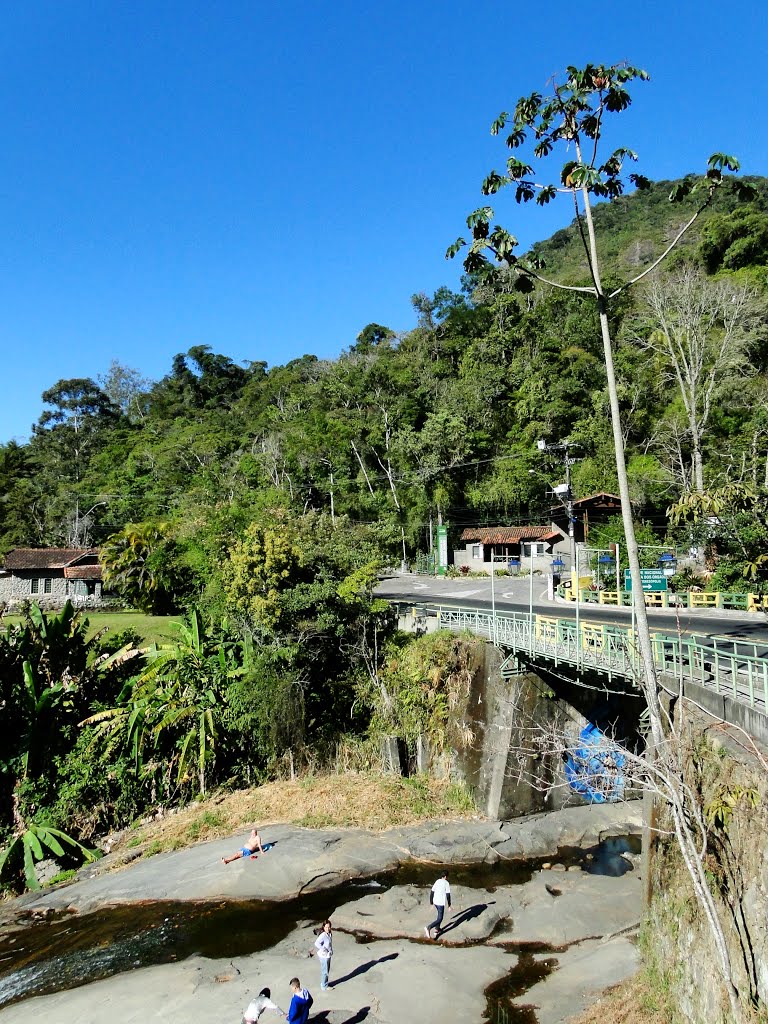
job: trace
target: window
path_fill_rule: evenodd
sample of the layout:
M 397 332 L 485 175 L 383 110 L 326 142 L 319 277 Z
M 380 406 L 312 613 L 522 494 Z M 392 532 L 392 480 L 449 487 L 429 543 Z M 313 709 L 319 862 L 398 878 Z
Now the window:
M 479 544 L 475 545 L 472 545 L 471 552 L 471 556 L 473 560 L 478 560 L 482 557 L 480 552 L 481 550 Z
M 39 592 L 39 586 L 40 580 L 34 577 L 31 581 L 31 593 L 36 594 Z
M 49 578 L 43 580 L 43 592 L 46 594 L 50 594 L 52 591 L 52 580 Z

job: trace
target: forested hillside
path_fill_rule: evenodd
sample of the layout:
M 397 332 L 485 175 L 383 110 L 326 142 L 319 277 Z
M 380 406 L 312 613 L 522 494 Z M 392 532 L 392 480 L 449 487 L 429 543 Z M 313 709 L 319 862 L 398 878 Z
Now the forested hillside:
M 119 364 L 98 384 L 88 378 L 53 382 L 29 444 L 0 447 L 0 552 L 17 545 L 100 543 L 129 523 L 162 522 L 188 567 L 190 588 L 199 590 L 222 552 L 262 510 L 278 507 L 300 513 L 312 510 L 370 525 L 393 556 L 425 549 L 429 519 L 439 513 L 452 525 L 534 519 L 549 505 L 539 476 L 535 441 L 570 439 L 583 447 L 573 475 L 577 496 L 615 488 L 598 331 L 592 310 L 580 297 L 541 288 L 528 297 L 515 294 L 502 269 L 481 285 L 467 278 L 460 294 L 445 290 L 413 296 L 419 326 L 403 335 L 371 323 L 337 360 L 319 360 L 310 353 L 283 366 L 240 365 L 202 345 L 176 356 L 167 376 L 153 384 Z M 725 194 L 703 215 L 670 269 L 633 295 L 619 312 L 617 359 L 634 498 L 655 522 L 671 501 L 697 486 L 692 448 L 699 445 L 707 489 L 736 480 L 765 484 L 767 449 L 765 291 L 768 257 L 768 192 L 765 179 L 756 179 L 758 199 L 739 206 Z M 619 279 L 657 254 L 686 217 L 685 205 L 666 201 L 672 183 L 666 182 L 598 206 L 595 221 L 609 271 Z M 582 275 L 574 226 L 533 247 L 552 276 L 575 281 Z M 697 315 L 703 350 L 696 365 L 675 366 L 660 334 L 664 320 L 679 324 L 682 315 Z M 701 402 L 699 438 L 693 438 L 685 401 Z M 738 307 L 738 321 L 729 323 L 726 352 L 717 353 L 729 312 Z
M 464 278 L 462 290 L 413 295 L 418 326 L 404 334 L 370 323 L 335 361 L 308 354 L 285 365 L 241 364 L 202 345 L 177 355 L 163 380 L 148 383 L 137 370 L 114 364 L 106 378 L 53 381 L 28 444 L 0 446 L 0 554 L 18 546 L 101 546 L 109 583 L 128 605 L 159 613 L 180 612 L 188 616 L 175 642 L 148 653 L 134 636 L 91 638 L 70 612 L 47 621 L 37 610 L 0 643 L 0 726 L 15 741 L 0 759 L 0 818 L 7 835 L 28 836 L 42 822 L 85 839 L 156 804 L 184 800 L 217 784 L 252 784 L 301 759 L 323 762 L 343 735 L 350 763 L 365 763 L 378 730 L 409 736 L 425 730 L 439 747 L 449 733 L 447 692 L 461 667 L 461 650 L 428 647 L 417 653 L 430 670 L 426 688 L 402 657 L 386 611 L 372 594 L 379 568 L 427 549 L 430 522 L 441 516 L 454 532 L 466 524 L 540 522 L 550 506 L 546 481 L 561 470 L 543 463 L 537 439 L 580 445 L 572 477 L 576 497 L 616 489 L 601 340 L 593 304 L 548 286 L 521 295 L 503 266 L 484 279 Z M 615 309 L 616 360 L 632 491 L 641 518 L 683 544 L 701 539 L 718 558 L 721 582 L 763 589 L 768 555 L 765 495 L 768 488 L 767 179 L 753 179 L 759 196 L 737 207 L 716 200 L 662 275 L 654 273 Z M 670 182 L 599 205 L 595 217 L 608 272 L 618 280 L 647 263 L 675 234 L 686 211 L 667 202 Z M 571 226 L 533 248 L 558 279 L 578 282 L 582 272 Z M 668 526 L 665 509 L 681 501 L 677 525 Z

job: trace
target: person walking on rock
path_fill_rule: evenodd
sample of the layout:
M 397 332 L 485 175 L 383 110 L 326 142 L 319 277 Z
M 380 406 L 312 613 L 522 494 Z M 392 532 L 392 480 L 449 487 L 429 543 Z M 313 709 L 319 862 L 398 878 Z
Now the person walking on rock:
M 436 917 L 429 925 L 425 927 L 425 934 L 427 938 L 432 939 L 432 929 L 436 930 L 435 939 L 439 937 L 440 931 L 440 927 L 442 923 L 446 905 L 450 908 L 451 904 L 451 893 L 450 886 L 447 879 L 447 872 L 443 872 L 433 885 L 430 894 L 430 904 L 435 906 Z
M 290 980 L 290 985 L 293 993 L 288 1013 L 285 1017 L 290 1024 L 307 1024 L 310 1009 L 313 1003 L 313 998 L 307 989 L 302 987 L 299 979 L 295 977 Z
M 255 999 L 250 1002 L 243 1015 L 243 1024 L 256 1024 L 264 1011 L 268 1009 L 278 1011 L 283 1017 L 285 1015 L 281 1008 L 270 999 L 270 988 L 263 988 Z
M 326 991 L 329 987 L 329 976 L 331 961 L 333 955 L 332 934 L 332 926 L 330 920 L 323 921 L 322 928 L 315 941 L 314 945 L 314 949 L 310 950 L 310 957 L 316 951 L 319 962 L 321 974 L 321 989 Z

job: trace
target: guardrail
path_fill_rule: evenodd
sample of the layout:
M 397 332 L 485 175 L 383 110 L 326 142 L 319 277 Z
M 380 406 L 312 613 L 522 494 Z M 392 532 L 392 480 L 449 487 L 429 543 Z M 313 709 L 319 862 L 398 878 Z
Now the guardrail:
M 421 605 L 420 614 L 437 616 L 437 626 L 457 632 L 469 631 L 531 660 L 545 660 L 554 665 L 565 663 L 582 670 L 593 670 L 607 675 L 636 680 L 640 672 L 640 659 L 636 637 L 631 627 L 581 620 L 578 625 L 573 619 L 524 612 L 494 613 L 477 609 Z M 768 716 L 768 645 L 745 642 L 724 637 L 710 637 L 682 634 L 678 635 L 655 631 L 651 635 L 654 660 L 659 672 L 682 682 L 688 680 L 748 706 Z
M 748 594 L 737 592 L 674 592 L 668 591 L 656 592 L 648 591 L 644 593 L 646 606 L 651 607 L 680 607 L 705 609 L 738 610 L 753 612 L 768 612 L 768 595 Z M 632 592 L 625 590 L 620 591 L 594 590 L 582 587 L 579 591 L 579 601 L 584 604 L 595 604 L 628 607 L 632 605 Z M 575 592 L 561 584 L 557 588 L 557 595 L 565 600 L 576 601 Z

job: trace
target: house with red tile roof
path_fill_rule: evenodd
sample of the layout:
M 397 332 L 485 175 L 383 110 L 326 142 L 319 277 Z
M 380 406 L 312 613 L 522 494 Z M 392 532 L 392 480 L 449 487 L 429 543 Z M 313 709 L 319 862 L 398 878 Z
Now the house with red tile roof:
M 552 560 L 558 558 L 562 560 L 564 569 L 569 570 L 572 561 L 568 527 L 568 512 L 564 502 L 551 508 L 549 525 L 497 526 L 466 527 L 459 536 L 464 546 L 453 550 L 454 566 L 468 565 L 471 571 L 490 571 L 492 557 L 497 568 L 503 568 L 511 562 L 519 568 L 527 569 L 533 560 L 534 569 L 548 573 L 552 571 Z M 605 492 L 601 492 L 573 501 L 574 538 L 577 545 L 588 544 L 590 526 L 605 522 L 609 518 L 621 513 L 620 497 Z
M 100 605 L 103 595 L 102 572 L 98 557 L 99 548 L 16 548 L 6 555 L 0 574 L 0 601 L 11 608 L 25 601 L 36 602 L 47 608 L 62 607 L 68 599 L 75 604 Z
M 460 542 L 464 542 L 464 547 L 454 550 L 454 566 L 468 565 L 471 571 L 490 571 L 493 556 L 495 568 L 503 568 L 510 563 L 526 564 L 533 557 L 535 569 L 549 569 L 554 544 L 563 540 L 564 534 L 553 526 L 540 525 L 467 527 L 460 534 Z

